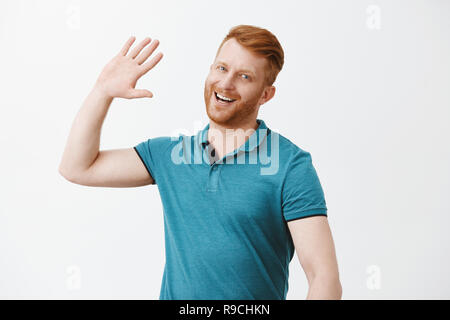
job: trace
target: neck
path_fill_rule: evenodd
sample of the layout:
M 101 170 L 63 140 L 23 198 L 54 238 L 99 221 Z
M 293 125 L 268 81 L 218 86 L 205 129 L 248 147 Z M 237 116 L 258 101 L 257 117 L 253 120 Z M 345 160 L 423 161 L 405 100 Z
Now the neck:
M 212 144 L 214 148 L 221 158 L 225 155 L 237 149 L 243 145 L 259 126 L 255 118 L 250 121 L 245 122 L 238 126 L 233 125 L 233 126 L 220 125 L 212 120 L 210 120 L 210 126 L 208 132 L 208 141 Z

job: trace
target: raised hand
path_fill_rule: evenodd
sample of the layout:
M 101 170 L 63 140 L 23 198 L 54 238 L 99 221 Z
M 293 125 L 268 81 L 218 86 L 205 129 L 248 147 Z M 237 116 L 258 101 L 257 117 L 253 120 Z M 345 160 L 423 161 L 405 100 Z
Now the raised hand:
M 148 97 L 150 98 L 154 96 L 149 90 L 143 89 L 135 89 L 137 80 L 150 70 L 161 60 L 163 56 L 162 52 L 157 53 L 151 60 L 145 62 L 159 45 L 159 40 L 152 41 L 148 36 L 143 40 L 129 52 L 130 49 L 136 38 L 133 36 L 129 38 L 120 51 L 103 69 L 95 84 L 97 88 L 103 92 L 107 97 L 111 98 L 118 97 L 130 99 Z M 150 43 L 150 44 L 144 51 L 143 49 Z

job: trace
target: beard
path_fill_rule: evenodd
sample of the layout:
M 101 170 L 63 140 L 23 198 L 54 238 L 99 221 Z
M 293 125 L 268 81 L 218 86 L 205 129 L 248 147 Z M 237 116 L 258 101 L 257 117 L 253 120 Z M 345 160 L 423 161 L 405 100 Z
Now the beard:
M 246 123 L 255 119 L 259 108 L 258 102 L 262 93 L 262 89 L 249 99 L 245 100 L 238 99 L 238 100 L 229 105 L 219 105 L 217 104 L 214 91 L 218 91 L 211 85 L 205 83 L 204 96 L 207 114 L 210 119 L 219 125 L 230 128 L 238 128 L 238 125 Z

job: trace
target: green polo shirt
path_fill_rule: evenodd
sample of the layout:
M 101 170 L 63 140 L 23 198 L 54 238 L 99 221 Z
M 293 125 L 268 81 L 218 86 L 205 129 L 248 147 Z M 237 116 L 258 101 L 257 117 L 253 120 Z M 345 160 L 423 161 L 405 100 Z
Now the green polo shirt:
M 327 216 L 327 209 L 323 191 L 309 153 L 301 149 L 282 135 L 269 129 L 263 121 L 257 118 L 258 128 L 241 147 L 219 159 L 207 140 L 209 124 L 195 135 L 187 136 L 150 138 L 134 147 L 158 187 L 163 206 L 165 239 L 165 265 L 160 293 L 160 300 L 221 300 L 286 299 L 288 287 L 289 264 L 293 257 L 295 249 L 286 221 L 318 215 Z

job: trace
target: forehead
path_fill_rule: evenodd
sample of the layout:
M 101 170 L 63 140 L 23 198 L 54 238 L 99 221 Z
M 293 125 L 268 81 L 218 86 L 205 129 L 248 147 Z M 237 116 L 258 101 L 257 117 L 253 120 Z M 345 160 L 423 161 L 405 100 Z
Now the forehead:
M 226 41 L 222 46 L 216 57 L 215 62 L 220 61 L 224 62 L 233 68 L 240 69 L 248 70 L 254 72 L 257 76 L 263 72 L 267 62 L 265 58 L 258 56 L 241 45 L 233 38 Z

